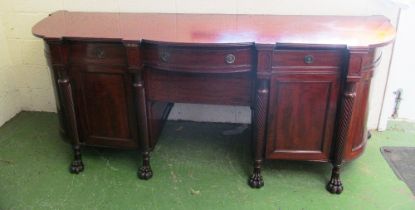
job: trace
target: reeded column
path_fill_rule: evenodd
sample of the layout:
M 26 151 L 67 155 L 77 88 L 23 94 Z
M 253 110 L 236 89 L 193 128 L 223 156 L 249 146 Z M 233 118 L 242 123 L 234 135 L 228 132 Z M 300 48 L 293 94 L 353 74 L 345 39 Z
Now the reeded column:
M 64 122 L 65 126 L 64 125 L 65 132 L 70 138 L 74 153 L 74 159 L 70 165 L 69 169 L 71 173 L 78 174 L 84 170 L 84 165 L 81 158 L 81 148 L 79 136 L 79 130 L 77 124 L 76 114 L 73 94 L 73 90 L 70 78 L 68 74 L 68 66 L 67 68 L 69 50 L 67 45 L 62 41 L 50 41 L 46 40 L 47 47 L 46 54 L 50 68 L 52 69 L 52 73 L 55 79 L 55 88 L 57 88 L 58 97 L 61 99 L 59 101 L 62 114 L 61 118 Z
M 137 174 L 140 179 L 149 180 L 153 175 L 153 173 L 150 164 L 150 146 L 148 128 L 145 89 L 143 77 L 143 67 L 141 57 L 140 48 L 140 44 L 137 42 L 125 42 L 124 45 L 126 47 L 128 67 L 129 72 L 133 74 L 133 84 L 134 96 L 135 108 L 137 116 L 139 136 L 140 145 L 143 161 L 142 165 L 139 169 Z
M 254 158 L 253 171 L 252 175 L 248 178 L 248 184 L 253 188 L 261 188 L 264 184 L 263 178 L 261 174 L 261 167 L 263 163 L 264 159 L 265 144 L 266 138 L 266 132 L 268 111 L 269 89 L 269 82 L 271 73 L 272 59 L 272 54 L 274 45 L 256 45 L 257 55 L 256 82 L 252 111 L 253 113 L 252 127 L 253 131 L 253 146 Z
M 356 84 L 360 81 L 361 77 L 362 68 L 364 61 L 365 57 L 368 53 L 370 49 L 364 48 L 357 49 L 349 49 L 349 53 L 347 57 L 347 68 L 343 77 L 345 81 L 344 80 L 344 85 L 343 92 L 341 96 L 341 103 L 338 110 L 338 115 L 336 124 L 337 126 L 337 130 L 334 141 L 334 147 L 332 163 L 333 167 L 331 176 L 330 180 L 325 188 L 331 193 L 339 194 L 344 190 L 343 185 L 340 178 L 340 172 L 342 164 L 344 159 L 344 155 L 346 144 L 346 140 L 348 137 L 350 130 L 350 125 L 352 117 L 356 95 Z

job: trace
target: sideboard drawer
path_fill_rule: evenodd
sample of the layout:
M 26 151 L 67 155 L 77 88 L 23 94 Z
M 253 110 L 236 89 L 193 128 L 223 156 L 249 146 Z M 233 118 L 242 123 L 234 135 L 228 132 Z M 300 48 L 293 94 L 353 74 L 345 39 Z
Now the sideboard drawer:
M 338 50 L 274 50 L 273 56 L 272 63 L 274 67 L 280 67 L 278 66 L 284 67 L 288 66 L 292 67 L 299 66 L 331 66 L 336 67 L 342 65 L 342 59 L 343 55 L 342 51 Z
M 71 49 L 70 62 L 80 64 L 95 64 L 116 65 L 126 65 L 126 54 L 125 49 L 121 43 L 85 43 L 79 42 L 71 45 Z
M 145 53 L 143 55 L 145 64 L 152 68 L 164 70 L 194 73 L 229 73 L 246 72 L 252 70 L 253 56 L 252 46 L 248 43 L 247 45 L 237 46 L 229 46 L 225 47 L 221 46 L 200 46 L 196 47 L 180 46 L 148 45 L 144 46 Z

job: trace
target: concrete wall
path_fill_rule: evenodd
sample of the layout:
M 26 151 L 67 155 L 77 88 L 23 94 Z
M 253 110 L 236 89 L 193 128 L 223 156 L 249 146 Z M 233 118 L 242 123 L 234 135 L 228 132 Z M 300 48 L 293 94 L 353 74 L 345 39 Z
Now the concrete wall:
M 403 120 L 415 122 L 415 85 L 413 79 L 415 76 L 415 69 L 413 64 L 414 60 L 413 50 L 415 47 L 415 39 L 414 41 L 415 33 L 415 1 L 411 1 L 413 3 L 406 8 L 402 9 L 399 24 L 399 28 L 397 38 L 395 44 L 394 53 L 390 70 L 390 74 L 386 92 L 385 93 L 385 101 L 383 107 L 379 125 L 379 130 L 385 130 L 387 127 L 387 122 L 393 113 L 395 105 L 395 99 L 396 95 L 393 93 L 398 89 L 403 89 L 402 98 L 398 111 L 398 118 Z
M 14 101 L 7 101 L 5 107 L 16 107 L 12 109 L 1 109 L 5 116 L 13 116 L 17 110 L 56 111 L 50 76 L 43 55 L 43 42 L 31 35 L 31 27 L 38 21 L 47 16 L 47 14 L 56 10 L 97 11 L 130 12 L 159 12 L 202 13 L 225 13 L 307 15 L 368 15 L 377 14 L 388 16 L 394 23 L 396 20 L 397 8 L 386 0 L 354 0 L 344 1 L 322 0 L 307 1 L 303 0 L 229 0 L 225 1 L 217 0 L 151 0 L 146 1 L 142 0 L 0 0 L 0 8 L 2 24 L 4 32 L 0 37 L 2 45 L 9 45 L 8 49 L 1 48 L 0 56 L 11 62 L 4 68 L 13 70 L 15 77 L 0 73 L 0 77 L 7 77 L 8 83 L 7 87 L 16 90 L 11 95 L 19 99 Z M 246 107 L 235 107 L 200 105 L 186 105 L 178 104 L 169 118 L 202 121 L 237 122 L 246 123 L 250 121 L 250 110 Z M 379 95 L 385 82 L 387 65 L 383 64 L 375 79 L 376 93 L 371 96 L 371 113 L 369 119 L 369 127 L 376 128 L 380 112 L 378 106 L 382 100 L 383 94 Z M 0 101 L 5 101 L 3 95 L 7 95 L 5 89 L 0 89 Z M 384 63 L 387 63 L 389 53 L 386 49 Z
M 0 125 L 1 125 L 12 117 L 20 111 L 20 107 L 19 92 L 15 82 L 16 81 L 14 69 L 12 67 L 12 63 L 9 54 L 9 50 L 6 37 L 3 25 L 3 21 L 0 17 L 0 79 Z

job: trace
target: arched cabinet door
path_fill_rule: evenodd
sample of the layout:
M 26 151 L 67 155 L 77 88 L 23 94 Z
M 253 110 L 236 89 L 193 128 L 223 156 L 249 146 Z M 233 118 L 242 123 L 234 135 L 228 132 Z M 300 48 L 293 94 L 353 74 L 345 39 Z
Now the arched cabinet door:
M 382 57 L 382 53 L 381 49 L 377 48 L 372 48 L 365 54 L 361 55 L 361 74 L 360 79 L 356 83 L 356 94 L 355 101 L 353 107 L 353 112 L 351 116 L 350 127 L 350 131 L 347 137 L 345 148 L 345 152 L 344 156 L 345 160 L 349 161 L 354 159 L 361 155 L 365 148 L 367 141 L 367 123 L 369 103 L 369 98 L 371 82 L 372 77 L 376 68 L 381 61 Z

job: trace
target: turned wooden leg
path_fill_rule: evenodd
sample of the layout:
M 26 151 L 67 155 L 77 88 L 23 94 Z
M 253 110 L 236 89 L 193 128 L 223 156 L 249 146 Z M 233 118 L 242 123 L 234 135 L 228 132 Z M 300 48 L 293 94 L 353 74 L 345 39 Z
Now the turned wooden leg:
M 153 173 L 150 164 L 150 153 L 148 151 L 144 151 L 146 152 L 143 152 L 143 163 L 142 167 L 138 170 L 138 177 L 141 179 L 146 180 L 150 179 L 153 175 Z
M 327 185 L 326 188 L 330 193 L 334 193 L 339 194 L 343 191 L 343 187 L 342 183 L 340 179 L 340 169 L 343 162 L 343 156 L 345 144 L 345 141 L 347 137 L 354 101 L 356 95 L 355 88 L 355 83 L 347 83 L 346 88 L 344 94 L 342 98 L 342 102 L 340 112 L 340 118 L 338 123 L 338 128 L 336 137 L 335 148 L 334 146 L 335 151 L 332 163 L 333 167 L 331 176 L 330 180 Z
M 71 164 L 69 169 L 71 173 L 77 174 L 83 171 L 84 169 L 84 165 L 81 158 L 81 154 L 80 145 L 75 145 L 73 146 L 74 154 L 74 159 Z
M 252 175 L 248 178 L 248 184 L 253 188 L 261 188 L 264 184 L 263 178 L 261 174 L 261 166 L 263 161 L 264 155 L 264 150 L 265 132 L 267 111 L 268 97 L 269 90 L 268 81 L 265 79 L 260 79 L 257 84 L 256 101 L 255 106 L 253 110 L 253 136 L 254 156 L 255 160 L 254 161 L 254 167 Z
M 84 166 L 81 158 L 81 154 L 79 137 L 74 102 L 72 93 L 72 89 L 67 70 L 64 65 L 57 65 L 53 67 L 57 73 L 59 78 L 57 82 L 58 84 L 59 97 L 61 97 L 62 103 L 62 112 L 65 113 L 66 118 L 68 127 L 67 128 L 67 132 L 72 141 L 73 148 L 74 154 L 74 159 L 70 165 L 69 169 L 70 173 L 78 174 L 84 170 Z M 58 45 L 60 50 L 65 51 L 67 48 L 60 43 Z
M 150 141 L 148 132 L 147 115 L 147 103 L 145 95 L 144 85 L 141 72 L 139 69 L 134 76 L 134 82 L 133 87 L 135 88 L 136 100 L 136 104 L 138 109 L 137 114 L 138 121 L 141 126 L 139 130 L 140 141 L 142 149 L 143 165 L 139 169 L 137 174 L 140 179 L 147 180 L 151 178 L 153 174 L 150 164 L 150 145 L 149 141 Z

